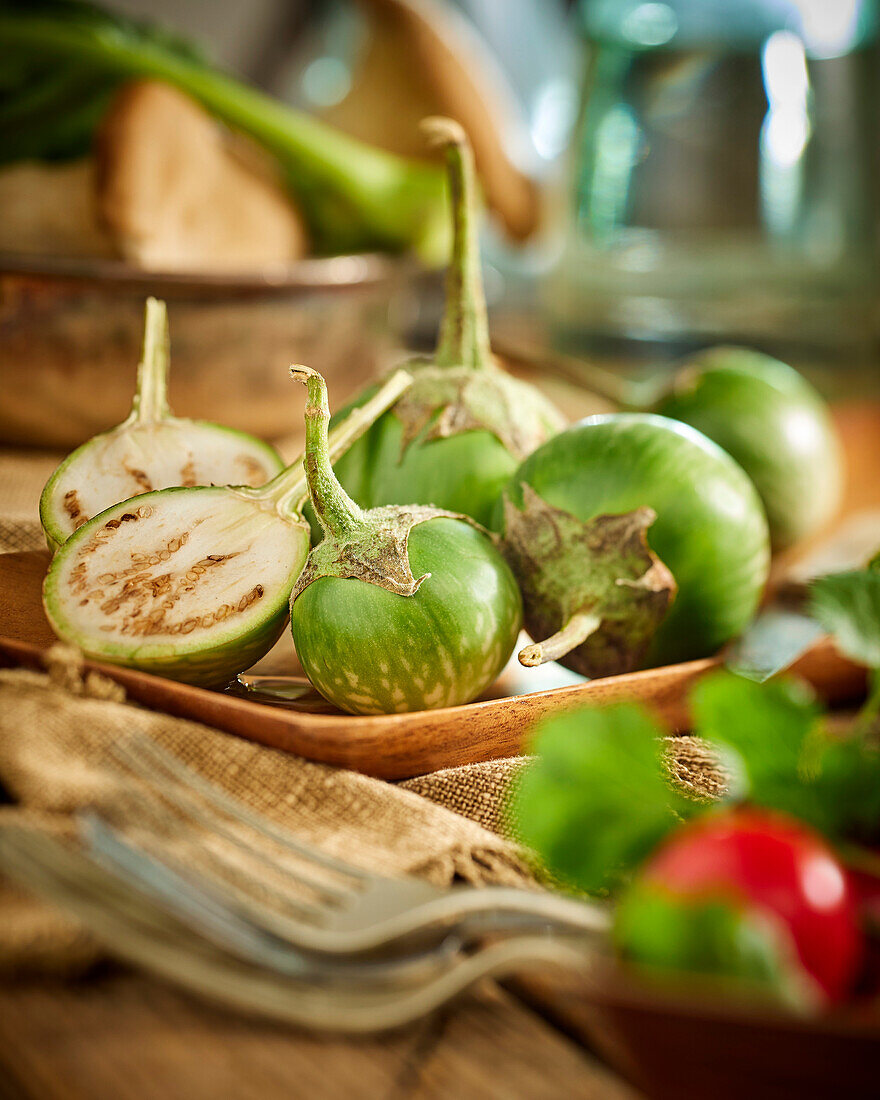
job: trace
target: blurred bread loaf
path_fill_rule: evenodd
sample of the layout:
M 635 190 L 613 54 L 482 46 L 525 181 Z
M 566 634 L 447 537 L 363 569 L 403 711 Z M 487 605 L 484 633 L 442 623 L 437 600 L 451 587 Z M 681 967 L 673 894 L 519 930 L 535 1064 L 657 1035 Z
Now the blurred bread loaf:
M 249 146 L 247 153 L 196 102 L 168 85 L 152 81 L 136 81 L 125 86 L 115 99 L 95 138 L 97 214 L 109 231 L 121 256 L 139 267 L 157 270 L 240 270 L 296 260 L 309 250 L 304 223 L 267 164 Z

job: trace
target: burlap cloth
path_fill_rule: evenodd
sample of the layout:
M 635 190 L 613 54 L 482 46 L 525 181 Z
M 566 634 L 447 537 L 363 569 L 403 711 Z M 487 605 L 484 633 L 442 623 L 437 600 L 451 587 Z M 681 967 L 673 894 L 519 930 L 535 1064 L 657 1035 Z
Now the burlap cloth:
M 0 784 L 8 801 L 0 807 L 0 823 L 17 820 L 58 833 L 74 834 L 74 813 L 92 807 L 113 824 L 124 828 L 146 847 L 174 844 L 174 857 L 183 864 L 203 858 L 212 838 L 163 835 L 163 825 L 144 819 L 144 781 L 119 767 L 111 748 L 128 737 L 147 736 L 211 782 L 312 845 L 357 866 L 388 875 L 413 874 L 443 886 L 457 879 L 482 884 L 535 885 L 533 861 L 505 831 L 503 808 L 507 785 L 525 760 L 504 760 L 442 771 L 395 785 L 314 763 L 248 742 L 206 726 L 146 710 L 126 702 L 121 687 L 94 675 L 84 678 L 71 651 L 62 649 L 51 657 L 47 674 L 20 669 L 0 669 Z M 84 930 L 53 909 L 25 895 L 7 883 L 0 883 L 0 972 L 80 973 L 100 956 L 100 947 Z M 0 551 L 42 546 L 34 502 L 55 458 L 0 453 Z M 692 738 L 675 738 L 668 741 L 670 773 L 697 797 L 715 797 L 725 780 L 705 747 Z

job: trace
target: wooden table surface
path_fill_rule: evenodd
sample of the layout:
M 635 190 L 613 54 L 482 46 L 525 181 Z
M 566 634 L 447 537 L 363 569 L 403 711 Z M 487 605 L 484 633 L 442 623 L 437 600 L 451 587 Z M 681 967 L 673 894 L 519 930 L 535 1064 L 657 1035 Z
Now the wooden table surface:
M 639 1100 L 639 1095 L 575 1041 L 567 1037 L 511 993 L 489 982 L 441 1013 L 398 1032 L 380 1037 L 354 1040 L 317 1036 L 252 1020 L 209 1007 L 157 981 L 109 967 L 99 974 L 76 982 L 6 982 L 0 992 L 0 1100 L 297 1100 L 301 1097 L 311 1100 L 513 1100 Z

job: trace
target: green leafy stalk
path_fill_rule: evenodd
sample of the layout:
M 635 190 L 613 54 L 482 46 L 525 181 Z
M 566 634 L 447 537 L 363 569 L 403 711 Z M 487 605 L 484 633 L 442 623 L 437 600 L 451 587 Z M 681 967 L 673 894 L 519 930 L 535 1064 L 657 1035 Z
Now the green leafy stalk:
M 217 118 L 254 139 L 274 155 L 300 203 L 318 247 L 325 251 L 352 251 L 376 248 L 391 251 L 414 249 L 427 259 L 441 259 L 446 239 L 443 174 L 433 165 L 404 159 L 362 143 L 209 67 L 173 38 L 90 5 L 39 0 L 24 5 L 13 0 L 0 0 L 0 66 L 13 65 L 25 88 L 38 76 L 66 69 L 74 81 L 81 72 L 97 82 L 103 103 L 110 84 L 138 77 L 166 81 L 198 100 Z M 51 129 L 65 109 L 64 99 L 51 97 L 55 109 L 36 115 L 30 112 L 30 156 L 38 155 L 36 121 Z M 58 155 L 58 139 L 46 132 L 51 155 Z M 0 137 L 5 136 L 4 119 L 0 111 Z
M 654 884 L 638 883 L 627 891 L 616 908 L 614 928 L 615 945 L 625 958 L 657 976 L 679 976 L 683 973 L 715 977 L 723 975 L 726 982 L 733 982 L 752 993 L 760 993 L 793 1007 L 808 1005 L 816 998 L 795 969 L 783 967 L 782 961 L 791 950 L 771 921 L 721 901 L 685 902 Z
M 880 669 L 880 573 L 872 566 L 865 570 L 855 570 L 821 577 L 811 583 L 809 591 L 809 613 L 830 633 L 834 635 L 837 647 L 845 656 L 871 669 Z
M 721 748 L 735 777 L 729 797 L 789 813 L 835 840 L 875 841 L 880 830 L 880 750 L 858 727 L 847 736 L 833 735 L 827 728 L 821 711 L 805 686 L 795 681 L 780 680 L 759 684 L 722 671 L 701 681 L 692 692 L 691 705 L 697 734 Z
M 434 359 L 436 365 L 452 367 L 463 366 L 481 370 L 492 364 L 486 303 L 481 273 L 476 204 L 477 188 L 473 153 L 464 131 L 458 123 L 446 118 L 433 117 L 423 120 L 421 127 L 433 147 L 444 147 L 448 168 L 453 227 L 452 255 L 447 269 L 445 309 Z

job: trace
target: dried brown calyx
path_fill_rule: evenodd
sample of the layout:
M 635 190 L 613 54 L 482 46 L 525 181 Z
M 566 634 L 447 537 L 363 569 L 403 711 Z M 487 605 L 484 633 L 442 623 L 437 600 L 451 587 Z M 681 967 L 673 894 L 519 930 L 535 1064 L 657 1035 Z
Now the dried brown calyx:
M 523 591 L 526 630 L 538 641 L 519 652 L 520 662 L 531 667 L 554 659 L 587 676 L 598 677 L 623 673 L 639 666 L 678 589 L 672 573 L 648 546 L 647 532 L 657 515 L 647 507 L 618 515 L 600 515 L 586 521 L 548 504 L 529 484 L 523 483 L 523 510 L 504 497 L 505 536 L 502 549 Z

